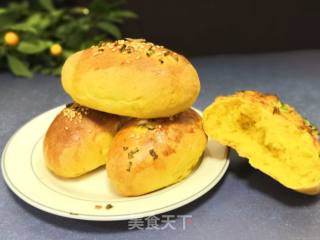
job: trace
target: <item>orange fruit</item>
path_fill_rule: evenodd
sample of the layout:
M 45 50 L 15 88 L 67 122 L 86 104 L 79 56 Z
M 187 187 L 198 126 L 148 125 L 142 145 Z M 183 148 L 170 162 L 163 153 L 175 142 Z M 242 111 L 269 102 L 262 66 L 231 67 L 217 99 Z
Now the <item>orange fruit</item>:
M 61 55 L 63 50 L 60 44 L 53 44 L 50 48 L 50 52 L 52 56 L 59 56 Z
M 6 34 L 5 32 L 4 38 L 5 44 L 11 46 L 15 46 L 19 44 L 20 39 L 17 33 L 13 32 L 7 32 Z

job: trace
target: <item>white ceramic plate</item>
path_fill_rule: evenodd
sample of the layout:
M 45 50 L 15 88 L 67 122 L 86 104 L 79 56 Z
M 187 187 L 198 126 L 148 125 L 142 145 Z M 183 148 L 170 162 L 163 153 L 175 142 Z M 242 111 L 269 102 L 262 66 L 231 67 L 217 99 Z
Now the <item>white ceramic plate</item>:
M 228 148 L 210 140 L 203 159 L 200 165 L 195 169 L 191 175 L 184 180 L 169 187 L 138 197 L 122 197 L 113 192 L 108 182 L 105 169 L 102 167 L 85 176 L 75 179 L 67 180 L 56 177 L 46 168 L 43 158 L 42 146 L 44 135 L 55 116 L 61 111 L 64 106 L 60 106 L 42 114 L 36 117 L 26 124 L 11 137 L 4 150 L 2 156 L 2 172 L 5 180 L 10 189 L 19 197 L 31 205 L 37 208 L 50 213 L 70 218 L 87 220 L 104 221 L 123 220 L 144 217 L 158 214 L 172 210 L 182 206 L 198 198 L 210 190 L 217 184 L 224 174 L 229 164 L 227 157 Z M 104 208 L 107 204 L 111 204 L 113 207 L 109 209 Z

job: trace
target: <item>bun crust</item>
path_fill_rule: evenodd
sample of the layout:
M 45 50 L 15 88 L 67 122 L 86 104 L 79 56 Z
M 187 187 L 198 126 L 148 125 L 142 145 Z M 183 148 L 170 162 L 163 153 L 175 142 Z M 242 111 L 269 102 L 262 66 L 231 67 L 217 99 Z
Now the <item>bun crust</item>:
M 184 57 L 161 46 L 155 45 L 144 40 L 134 39 L 127 39 L 108 43 L 102 43 L 99 45 L 76 53 L 68 58 L 65 63 L 62 70 L 62 84 L 65 90 L 76 102 L 90 108 L 114 114 L 139 118 L 152 118 L 167 117 L 186 110 L 192 106 L 199 94 L 200 88 L 200 82 L 196 71 L 190 62 Z
M 109 178 L 116 191 L 120 194 L 126 196 L 136 196 L 151 192 L 175 183 L 183 179 L 190 174 L 195 165 L 197 165 L 206 146 L 207 141 L 207 137 L 202 128 L 202 124 L 200 116 L 194 111 L 190 109 L 171 118 L 166 118 L 150 120 L 145 120 L 133 119 L 127 122 L 119 131 L 116 135 L 111 145 L 106 166 Z
M 47 167 L 57 176 L 68 178 L 76 177 L 84 174 L 96 168 L 105 164 L 107 153 L 112 139 L 120 125 L 120 121 L 119 117 L 109 114 L 97 111 L 83 107 L 77 104 L 73 104 L 68 106 L 54 119 L 45 136 L 44 143 L 44 154 Z
M 288 105 L 281 102 L 277 96 L 269 95 L 254 91 L 243 91 L 230 96 L 222 96 L 217 98 L 209 107 L 205 109 L 203 118 L 205 131 L 209 136 L 223 144 L 227 145 L 235 149 L 240 155 L 249 159 L 249 164 L 267 174 L 285 186 L 299 192 L 311 195 L 320 194 L 320 148 L 317 129 L 299 114 L 295 109 Z

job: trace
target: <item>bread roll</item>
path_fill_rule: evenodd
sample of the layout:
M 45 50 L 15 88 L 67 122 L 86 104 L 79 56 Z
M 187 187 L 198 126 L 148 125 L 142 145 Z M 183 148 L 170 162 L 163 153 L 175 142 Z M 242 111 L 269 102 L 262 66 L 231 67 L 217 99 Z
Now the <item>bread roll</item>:
M 68 58 L 65 63 L 62 70 L 62 84 L 66 92 L 77 102 L 87 107 L 105 112 L 126 116 L 140 118 L 151 118 L 168 117 L 188 109 L 195 101 L 198 96 L 200 89 L 200 82 L 196 71 L 190 62 L 184 57 L 161 46 L 155 45 L 144 40 L 135 39 L 128 39 L 106 43 L 102 43 L 97 46 L 78 52 Z
M 230 96 L 222 96 L 217 98 L 204 112 L 204 129 L 208 135 L 221 143 L 229 146 L 233 148 L 242 156 L 248 158 L 251 165 L 256 168 L 267 174 L 285 186 L 299 192 L 312 195 L 320 193 L 320 148 L 317 130 L 308 121 L 304 119 L 290 106 L 281 102 L 276 96 L 268 95 L 253 91 L 243 91 Z
M 106 166 L 109 178 L 116 191 L 120 194 L 126 196 L 136 196 L 151 192 L 175 183 L 183 179 L 190 174 L 192 170 L 198 163 L 207 143 L 207 137 L 203 130 L 200 116 L 190 109 L 171 118 L 167 118 L 148 120 L 144 120 L 134 119 L 127 122 L 119 131 L 116 135 L 111 145 Z
M 55 174 L 62 177 L 69 178 L 80 176 L 100 166 L 105 164 L 107 153 L 112 139 L 120 124 L 120 120 L 117 116 L 97 111 L 83 107 L 77 104 L 70 104 L 54 119 L 45 136 L 44 143 L 44 155 L 47 167 Z

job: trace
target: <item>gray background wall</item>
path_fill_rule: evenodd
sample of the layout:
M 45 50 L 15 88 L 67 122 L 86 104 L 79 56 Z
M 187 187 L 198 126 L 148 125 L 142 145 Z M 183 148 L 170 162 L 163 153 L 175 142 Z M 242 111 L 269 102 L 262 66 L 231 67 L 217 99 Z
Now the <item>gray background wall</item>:
M 126 36 L 143 37 L 155 42 L 163 44 L 188 55 L 205 55 L 217 53 L 237 53 L 278 51 L 297 49 L 307 49 L 320 48 L 320 1 L 309 0 L 305 1 L 301 0 L 201 0 L 197 1 L 185 0 L 128 0 L 128 5 L 140 15 L 139 19 L 128 23 L 123 29 Z

